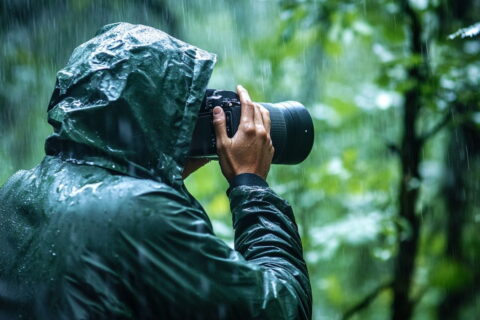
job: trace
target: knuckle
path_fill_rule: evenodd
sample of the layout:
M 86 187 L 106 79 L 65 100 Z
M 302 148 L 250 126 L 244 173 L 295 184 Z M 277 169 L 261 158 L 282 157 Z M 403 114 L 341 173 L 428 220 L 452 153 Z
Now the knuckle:
M 217 118 L 213 119 L 213 124 L 216 125 L 221 125 L 224 121 L 224 119 L 222 118 Z
M 265 129 L 266 128 L 261 127 L 257 129 L 257 133 L 256 131 L 258 137 L 264 140 L 268 140 L 268 135 Z
M 248 123 L 246 123 L 243 128 L 243 131 L 248 134 L 254 134 L 255 132 L 255 128 L 252 124 Z
M 217 150 L 220 151 L 224 151 L 226 148 L 225 144 L 220 140 L 217 140 Z

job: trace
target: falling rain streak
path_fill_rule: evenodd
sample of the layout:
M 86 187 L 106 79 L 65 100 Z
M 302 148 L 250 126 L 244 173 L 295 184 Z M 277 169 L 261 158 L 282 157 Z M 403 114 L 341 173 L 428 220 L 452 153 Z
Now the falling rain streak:
M 302 240 L 313 292 L 313 319 L 475 319 L 480 313 L 480 123 L 480 26 L 479 22 L 480 1 L 384 0 L 341 1 L 337 0 L 240 1 L 230 0 L 103 0 L 65 1 L 3 0 L 0 6 L 0 185 L 18 170 L 32 168 L 44 158 L 44 141 L 53 132 L 47 121 L 47 110 L 57 73 L 67 62 L 74 48 L 92 37 L 103 25 L 121 21 L 152 26 L 217 55 L 218 60 L 208 87 L 233 90 L 236 84 L 244 84 L 255 101 L 299 100 L 307 106 L 314 118 L 315 144 L 311 156 L 302 164 L 295 166 L 272 166 L 268 181 L 270 186 L 293 206 Z M 212 162 L 186 180 L 187 187 L 209 214 L 216 235 L 233 248 L 234 234 L 226 190 L 228 186 L 216 162 Z M 82 194 L 98 198 L 104 184 L 90 179 L 85 171 L 86 184 L 67 191 L 61 183 L 56 189 L 72 207 L 80 204 Z M 117 130 L 124 141 L 135 139 L 132 128 L 119 117 L 116 123 L 105 121 L 105 126 Z M 114 272 L 94 255 L 82 257 L 81 261 L 107 273 Z M 46 242 L 43 248 L 54 266 L 62 251 Z M 63 230 L 52 230 L 52 238 L 73 241 L 64 230 L 75 230 L 75 225 L 66 224 Z M 16 290 L 7 286 L 0 277 L 0 319 L 3 315 L 2 299 Z M 210 284 L 199 277 L 205 295 L 210 293 Z M 35 195 L 23 195 L 25 204 L 35 202 Z M 219 304 L 217 316 L 225 315 L 225 307 Z M 122 240 L 133 246 L 138 245 L 126 235 Z M 35 185 L 37 177 L 33 176 L 24 184 Z M 138 254 L 148 260 L 148 248 Z M 0 219 L 0 235 L 7 225 Z M 29 230 L 17 230 L 20 238 Z M 4 243 L 0 243 L 0 252 L 6 253 Z M 231 274 L 235 282 L 242 274 Z

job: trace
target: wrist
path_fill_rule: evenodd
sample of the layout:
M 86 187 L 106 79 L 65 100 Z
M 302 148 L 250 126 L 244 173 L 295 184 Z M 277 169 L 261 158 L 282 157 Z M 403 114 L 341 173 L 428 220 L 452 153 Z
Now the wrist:
M 259 187 L 268 188 L 269 186 L 265 179 L 258 175 L 253 173 L 242 173 L 235 176 L 231 179 L 229 181 L 230 186 L 229 187 L 227 191 L 228 195 L 232 189 L 236 187 L 242 186 Z

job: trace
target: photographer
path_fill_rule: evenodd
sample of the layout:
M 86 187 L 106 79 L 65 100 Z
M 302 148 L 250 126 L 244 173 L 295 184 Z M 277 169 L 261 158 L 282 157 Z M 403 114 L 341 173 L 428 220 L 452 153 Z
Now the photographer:
M 106 26 L 92 39 L 75 49 L 66 67 L 58 72 L 56 85 L 48 109 L 48 120 L 55 132 L 46 140 L 46 156 L 40 164 L 31 170 L 16 172 L 0 190 L 0 318 L 75 319 L 311 319 L 311 291 L 300 239 L 291 207 L 268 187 L 266 179 L 274 152 L 270 136 L 270 117 L 266 108 L 252 102 L 245 88 L 237 87 L 241 103 L 241 123 L 235 135 L 229 139 L 226 132 L 225 114 L 220 106 L 213 109 L 213 121 L 221 170 L 231 185 L 228 191 L 235 230 L 235 251 L 214 235 L 210 221 L 202 207 L 186 190 L 182 180 L 206 162 L 187 158 L 197 115 L 215 60 L 215 56 L 149 27 L 120 23 Z

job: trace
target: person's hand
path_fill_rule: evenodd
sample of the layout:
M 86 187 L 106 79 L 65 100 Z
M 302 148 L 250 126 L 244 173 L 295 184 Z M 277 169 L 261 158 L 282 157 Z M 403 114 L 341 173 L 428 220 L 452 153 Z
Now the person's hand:
M 211 160 L 205 159 L 198 159 L 190 158 L 192 159 L 188 159 L 185 165 L 184 170 L 182 176 L 183 179 L 186 179 L 189 175 L 197 170 L 201 167 L 208 163 Z
M 241 119 L 238 130 L 232 138 L 227 137 L 225 115 L 221 107 L 215 107 L 213 111 L 213 122 L 216 134 L 217 148 L 217 152 L 219 156 L 219 161 L 223 175 L 230 181 L 237 175 L 244 173 L 252 173 L 266 179 L 274 153 L 274 149 L 272 143 L 270 135 L 270 118 L 269 111 L 261 105 L 252 102 L 246 89 L 241 86 L 237 86 L 237 92 L 240 98 L 241 104 Z

